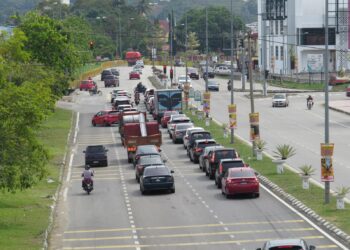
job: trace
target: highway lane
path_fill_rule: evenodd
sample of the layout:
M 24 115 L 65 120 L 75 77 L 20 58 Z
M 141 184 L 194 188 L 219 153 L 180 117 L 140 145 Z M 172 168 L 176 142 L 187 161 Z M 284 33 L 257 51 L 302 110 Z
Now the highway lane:
M 267 141 L 267 152 L 272 155 L 276 145 L 281 144 L 289 144 L 296 148 L 297 155 L 287 160 L 287 163 L 296 169 L 305 164 L 310 164 L 314 167 L 316 171 L 314 179 L 321 183 L 320 164 L 320 143 L 324 143 L 324 92 L 311 93 L 314 98 L 315 104 L 311 111 L 306 109 L 306 101 L 307 93 L 291 94 L 289 98 L 290 104 L 289 108 L 272 108 L 271 101 L 271 97 L 255 99 L 255 111 L 260 113 L 260 131 L 262 139 Z M 347 186 L 349 182 L 350 168 L 348 161 L 348 154 L 350 147 L 350 120 L 348 115 L 330 110 L 330 142 L 335 143 L 334 160 L 333 162 L 335 170 L 335 182 L 331 184 L 332 189 L 342 186 Z M 227 80 L 221 79 L 217 79 L 220 84 L 220 92 L 212 92 L 211 111 L 211 116 L 223 123 L 228 123 L 228 117 L 227 106 L 230 102 L 230 93 L 226 87 Z M 238 127 L 235 133 L 246 140 L 249 140 L 249 125 L 250 101 L 248 97 L 248 92 L 242 93 L 236 91 L 234 100 L 237 105 L 237 113 Z M 349 100 L 342 91 L 341 93 L 330 93 L 330 101 L 335 100 Z M 192 80 L 193 88 L 201 90 L 205 90 L 205 84 L 203 78 L 199 80 Z M 178 74 L 184 74 L 184 68 L 177 69 Z M 235 81 L 235 86 L 241 86 L 239 82 Z
M 162 151 L 163 157 L 168 159 L 167 165 L 175 171 L 176 193 L 172 194 L 164 192 L 154 193 L 142 196 L 136 181 L 133 166 L 127 162 L 125 149 L 121 146 L 118 132 L 116 127 L 91 127 L 90 122 L 91 116 L 96 112 L 109 106 L 108 94 L 110 89 L 102 89 L 104 96 L 89 96 L 84 93 L 80 94 L 74 107 L 79 113 L 79 127 L 69 181 L 69 187 L 60 218 L 64 223 L 61 234 L 55 235 L 60 241 L 55 249 L 209 249 L 254 249 L 261 246 L 265 240 L 284 237 L 302 237 L 319 249 L 340 249 L 334 243 L 299 216 L 262 189 L 260 198 L 256 199 L 242 197 L 227 200 L 209 179 L 199 170 L 198 165 L 190 162 L 181 144 L 174 145 L 168 137 L 167 133 L 163 130 L 163 142 Z M 95 168 L 95 189 L 90 196 L 82 192 L 80 175 L 83 169 L 84 160 L 82 152 L 86 145 L 102 144 L 108 147 L 109 167 Z M 127 69 L 121 68 L 121 87 L 130 91 L 137 81 L 127 81 Z

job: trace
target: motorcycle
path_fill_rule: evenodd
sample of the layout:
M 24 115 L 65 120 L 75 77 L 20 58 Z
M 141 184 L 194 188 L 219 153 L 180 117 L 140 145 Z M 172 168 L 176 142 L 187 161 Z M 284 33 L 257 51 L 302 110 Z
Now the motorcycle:
M 307 106 L 308 110 L 311 110 L 313 105 L 313 101 L 312 100 L 308 100 L 307 102 Z
M 89 195 L 92 190 L 93 190 L 93 183 L 92 179 L 84 179 L 83 182 L 83 187 L 84 191 L 86 191 L 88 195 Z

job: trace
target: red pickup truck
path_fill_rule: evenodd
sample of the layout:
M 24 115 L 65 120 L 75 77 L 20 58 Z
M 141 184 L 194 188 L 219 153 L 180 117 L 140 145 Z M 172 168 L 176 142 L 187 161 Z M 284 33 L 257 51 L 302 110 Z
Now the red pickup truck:
M 94 84 L 93 80 L 82 80 L 80 83 L 80 88 L 79 86 L 80 91 L 84 90 L 88 90 L 87 91 L 92 89 L 95 88 L 95 82 Z
M 110 126 L 113 124 L 115 124 L 119 123 L 120 115 L 119 117 L 119 112 L 114 110 L 108 110 L 106 111 L 100 111 L 93 116 L 92 121 L 92 125 L 95 126 L 97 125 Z

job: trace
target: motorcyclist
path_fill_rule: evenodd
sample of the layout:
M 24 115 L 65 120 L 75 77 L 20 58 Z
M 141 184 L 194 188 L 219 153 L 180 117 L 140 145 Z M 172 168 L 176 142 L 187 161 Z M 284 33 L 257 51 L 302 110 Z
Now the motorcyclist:
M 307 98 L 307 105 L 310 100 L 312 105 L 313 107 L 314 101 L 313 103 L 313 98 L 310 94 Z
M 82 184 L 83 189 L 85 186 L 85 184 L 87 180 L 91 181 L 92 187 L 93 185 L 93 181 L 92 177 L 94 176 L 94 172 L 90 167 L 89 165 L 85 165 L 85 169 L 82 174 L 81 176 L 83 177 Z

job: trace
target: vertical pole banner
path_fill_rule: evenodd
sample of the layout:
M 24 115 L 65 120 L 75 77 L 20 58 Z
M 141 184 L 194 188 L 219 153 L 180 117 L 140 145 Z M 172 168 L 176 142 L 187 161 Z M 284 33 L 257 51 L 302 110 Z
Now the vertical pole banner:
M 324 144 L 326 143 L 321 143 L 321 181 L 324 182 L 333 182 L 334 180 L 334 172 L 333 161 L 334 143 Z
M 203 95 L 203 111 L 208 115 L 210 111 L 210 92 L 204 92 Z
M 250 140 L 252 141 L 256 141 L 254 140 L 260 139 L 259 122 L 259 113 L 251 113 L 249 114 L 250 126 Z
M 228 105 L 229 121 L 230 130 L 231 129 L 236 129 L 237 127 L 237 117 L 236 108 L 236 104 L 232 104 Z

